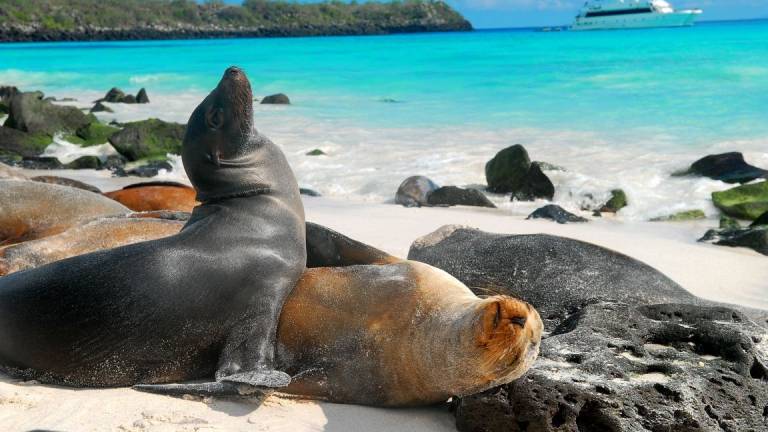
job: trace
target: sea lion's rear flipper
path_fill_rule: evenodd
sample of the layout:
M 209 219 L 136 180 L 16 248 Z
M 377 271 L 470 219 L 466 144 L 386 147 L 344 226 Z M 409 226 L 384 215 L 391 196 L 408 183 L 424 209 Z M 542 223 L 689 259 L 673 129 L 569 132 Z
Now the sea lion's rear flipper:
M 215 382 L 176 384 L 160 384 L 154 385 L 144 384 L 134 385 L 132 388 L 138 391 L 167 395 L 175 395 L 180 396 L 189 394 L 199 396 L 254 396 L 265 395 L 269 390 L 241 383 L 220 381 Z
M 335 231 L 314 223 L 306 222 L 307 268 L 324 267 L 339 267 L 355 265 L 371 265 L 376 264 L 380 265 L 400 262 L 403 260 L 385 252 L 345 236 Z

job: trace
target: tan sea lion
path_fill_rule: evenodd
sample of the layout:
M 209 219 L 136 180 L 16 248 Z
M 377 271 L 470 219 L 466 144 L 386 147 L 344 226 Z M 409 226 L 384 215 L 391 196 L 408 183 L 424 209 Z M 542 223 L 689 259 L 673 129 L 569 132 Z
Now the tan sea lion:
M 66 186 L 19 180 L 0 180 L 0 245 L 10 244 L 57 234 L 82 223 L 100 216 L 117 215 L 129 213 L 131 211 L 123 205 L 98 194 Z
M 104 195 L 114 200 L 119 202 L 132 210 L 137 212 L 160 210 L 169 210 L 189 212 L 199 203 L 196 199 L 196 194 L 194 189 L 190 187 L 179 183 L 167 182 L 149 182 L 131 185 L 119 190 L 104 193 Z
M 538 313 L 526 303 L 504 296 L 479 299 L 465 286 L 445 272 L 421 263 L 402 260 L 316 224 L 307 223 L 307 254 L 309 267 L 288 298 L 282 311 L 278 328 L 277 365 L 294 376 L 291 384 L 280 392 L 338 402 L 384 406 L 406 406 L 441 402 L 452 396 L 472 394 L 514 380 L 529 368 L 537 355 L 542 326 Z M 149 226 L 149 235 L 162 235 L 163 230 L 174 231 L 174 225 L 158 219 L 142 219 L 147 225 L 134 224 L 124 218 L 115 218 L 72 228 L 73 232 L 11 247 L 16 253 L 6 253 L 6 267 L 17 271 L 22 256 L 25 264 L 34 266 L 67 256 L 125 244 L 136 241 Z M 187 386 L 171 385 L 163 386 L 164 392 L 180 394 L 194 392 Z
M 102 192 L 98 188 L 89 184 L 76 180 L 64 177 L 54 176 L 49 176 L 37 176 L 30 178 L 30 180 L 43 183 L 55 184 L 77 188 L 100 194 Z

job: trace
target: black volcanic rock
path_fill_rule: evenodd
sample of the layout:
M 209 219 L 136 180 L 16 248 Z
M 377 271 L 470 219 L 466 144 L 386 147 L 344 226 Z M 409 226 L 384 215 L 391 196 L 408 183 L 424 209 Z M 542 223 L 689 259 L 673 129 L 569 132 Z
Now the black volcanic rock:
M 90 112 L 108 112 L 110 113 L 115 112 L 112 109 L 105 105 L 100 101 L 96 102 L 94 106 L 90 109 Z
M 137 94 L 136 97 L 136 103 L 143 104 L 149 103 L 150 101 L 146 92 L 145 88 L 141 88 Z
M 526 219 L 538 219 L 540 218 L 552 220 L 560 224 L 563 224 L 571 222 L 588 222 L 588 220 L 567 211 L 557 205 L 551 204 L 540 208 L 531 213 Z
M 693 163 L 686 173 L 699 175 L 713 179 L 723 181 L 729 183 L 746 183 L 759 178 L 768 178 L 768 170 L 762 169 L 751 165 L 745 162 L 742 152 L 730 152 L 721 154 L 709 155 Z
M 78 129 L 92 122 L 92 120 L 76 107 L 56 105 L 48 101 L 44 101 L 42 92 L 30 92 L 26 93 L 19 93 L 11 97 L 9 115 L 3 126 L 34 134 L 43 134 L 51 136 L 58 132 L 74 132 Z
M 555 188 L 551 181 L 542 171 L 539 163 L 533 162 L 530 167 L 519 190 L 514 191 L 511 200 L 530 201 L 541 198 L 548 200 L 552 200 L 555 193 Z
M 440 187 L 430 179 L 424 176 L 411 176 L 403 181 L 398 188 L 395 198 L 395 202 L 406 207 L 414 207 L 429 206 L 428 197 L 431 193 Z
M 261 100 L 260 104 L 290 104 L 290 100 L 287 95 L 281 93 L 266 96 Z
M 429 193 L 427 197 L 428 204 L 432 206 L 453 206 L 457 205 L 472 206 L 492 208 L 497 208 L 481 191 L 474 189 L 465 189 L 454 186 L 445 186 L 437 189 Z

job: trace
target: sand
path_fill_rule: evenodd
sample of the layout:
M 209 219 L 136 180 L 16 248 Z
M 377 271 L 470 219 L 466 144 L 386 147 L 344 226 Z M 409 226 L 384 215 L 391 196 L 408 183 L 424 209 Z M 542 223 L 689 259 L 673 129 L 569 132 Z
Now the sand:
M 391 204 L 352 203 L 325 198 L 305 198 L 307 219 L 330 227 L 399 256 L 405 256 L 412 241 L 446 224 L 460 224 L 500 233 L 546 233 L 584 240 L 622 252 L 652 265 L 695 294 L 708 299 L 753 307 L 768 308 L 768 267 L 766 257 L 750 250 L 721 247 L 695 242 L 707 229 L 717 224 L 714 220 L 679 223 L 629 223 L 613 218 L 604 218 L 585 224 L 560 225 L 547 221 L 529 221 L 501 210 L 460 208 L 433 208 L 407 209 Z M 59 431 L 238 431 L 446 431 L 455 430 L 452 416 L 446 406 L 411 409 L 383 409 L 290 399 L 272 396 L 263 401 L 191 400 L 141 393 L 128 389 L 77 390 L 20 382 L 0 375 L 0 431 L 43 429 Z

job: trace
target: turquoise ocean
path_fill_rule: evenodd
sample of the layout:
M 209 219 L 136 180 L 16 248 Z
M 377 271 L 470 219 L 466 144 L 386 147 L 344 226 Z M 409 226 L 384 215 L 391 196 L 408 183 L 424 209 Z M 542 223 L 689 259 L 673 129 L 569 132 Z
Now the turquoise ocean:
M 0 44 L 0 85 L 12 85 L 61 97 L 74 97 L 83 107 L 115 85 L 132 93 L 145 86 L 153 103 L 143 106 L 115 106 L 115 114 L 101 116 L 123 121 L 151 117 L 184 122 L 196 104 L 216 83 L 225 67 L 237 64 L 247 71 L 257 97 L 278 92 L 289 94 L 293 104 L 287 107 L 260 106 L 256 113 L 256 126 L 285 149 L 301 183 L 331 196 L 378 201 L 391 200 L 400 181 L 412 174 L 426 174 L 442 184 L 474 185 L 484 183 L 483 164 L 497 151 L 516 142 L 526 145 L 533 159 L 559 164 L 567 170 L 550 172 L 559 192 L 555 200 L 572 207 L 603 198 L 612 187 L 624 187 L 635 201 L 625 212 L 627 218 L 643 219 L 671 211 L 700 207 L 714 215 L 707 196 L 724 185 L 709 180 L 669 179 L 669 173 L 710 152 L 741 150 L 751 162 L 768 167 L 768 21 L 703 23 L 691 28 L 596 32 L 538 32 L 531 30 L 488 30 L 472 32 L 351 37 L 9 44 Z M 329 156 L 307 157 L 304 152 L 321 147 Z M 514 211 L 515 205 L 502 196 L 493 199 Z

